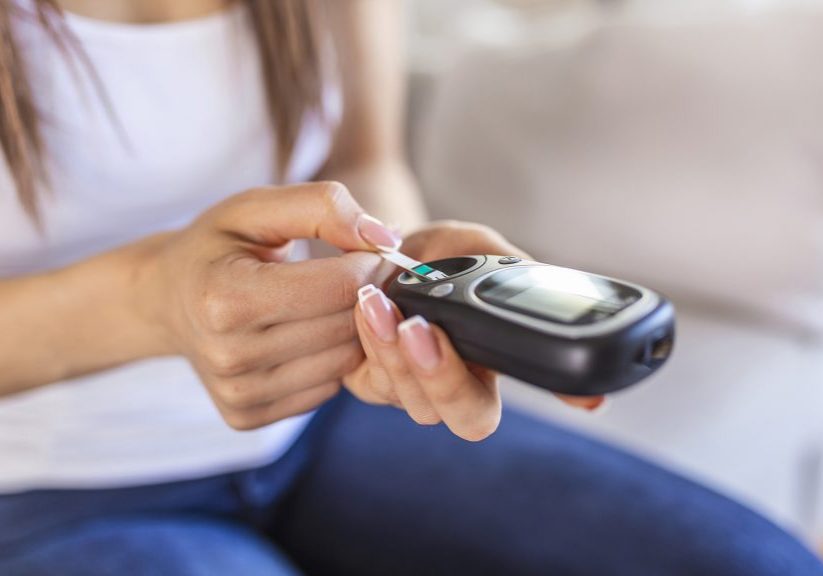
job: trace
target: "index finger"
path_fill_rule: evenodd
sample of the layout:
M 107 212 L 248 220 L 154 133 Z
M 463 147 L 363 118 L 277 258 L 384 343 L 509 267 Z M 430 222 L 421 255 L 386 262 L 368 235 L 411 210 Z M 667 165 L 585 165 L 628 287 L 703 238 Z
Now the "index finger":
M 305 238 L 318 238 L 343 250 L 372 250 L 376 247 L 398 248 L 401 241 L 398 235 L 364 212 L 343 184 L 336 182 L 315 182 L 285 187 L 266 187 L 254 189 L 234 196 L 207 213 L 217 228 L 255 243 L 270 246 L 279 246 L 292 239 Z

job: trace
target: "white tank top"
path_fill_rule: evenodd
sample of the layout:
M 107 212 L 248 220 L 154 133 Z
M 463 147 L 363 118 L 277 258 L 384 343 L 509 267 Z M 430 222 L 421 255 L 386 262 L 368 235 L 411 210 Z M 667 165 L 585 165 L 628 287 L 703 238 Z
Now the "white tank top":
M 183 226 L 204 209 L 235 192 L 275 181 L 274 144 L 266 114 L 265 95 L 249 16 L 241 2 L 223 13 L 188 22 L 152 25 L 113 24 L 67 15 L 67 22 L 84 47 L 103 84 L 127 138 L 124 143 L 84 74 L 77 75 L 34 23 L 21 15 L 16 31 L 28 67 L 48 149 L 51 192 L 43 197 L 42 211 L 45 233 L 39 235 L 19 206 L 7 165 L 0 165 L 0 277 L 14 277 L 63 266 L 158 231 Z M 107 487 L 182 479 L 256 466 L 277 459 L 304 428 L 308 416 L 295 417 L 253 432 L 235 432 L 224 423 L 188 363 L 182 358 L 148 360 L 0 399 L 0 493 L 47 487 Z M 324 161 L 331 141 L 329 128 L 316 118 L 306 121 L 287 181 L 308 180 Z M 65 338 L 71 338 L 71 327 L 65 326 Z

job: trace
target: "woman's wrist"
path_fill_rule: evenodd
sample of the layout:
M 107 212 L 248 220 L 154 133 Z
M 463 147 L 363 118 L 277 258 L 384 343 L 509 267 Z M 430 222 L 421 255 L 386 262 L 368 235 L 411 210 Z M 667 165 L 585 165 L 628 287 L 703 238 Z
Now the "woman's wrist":
M 178 235 L 175 231 L 150 236 L 124 249 L 123 259 L 124 271 L 124 306 L 134 319 L 135 326 L 141 336 L 143 356 L 157 356 L 176 355 L 182 353 L 173 336 L 170 324 L 170 293 L 167 282 L 167 275 L 161 264 L 162 256 L 168 244 Z
M 78 302 L 88 302 L 90 316 L 94 321 L 84 325 L 87 332 L 84 337 L 99 341 L 100 358 L 106 358 L 106 364 L 114 365 L 156 356 L 176 354 L 165 319 L 162 279 L 158 264 L 159 256 L 172 234 L 158 234 L 111 251 L 56 272 L 56 285 L 61 286 L 62 297 L 59 305 L 64 307 L 61 317 L 70 318 L 74 313 Z M 69 376 L 78 371 L 83 371 L 83 366 L 71 367 Z

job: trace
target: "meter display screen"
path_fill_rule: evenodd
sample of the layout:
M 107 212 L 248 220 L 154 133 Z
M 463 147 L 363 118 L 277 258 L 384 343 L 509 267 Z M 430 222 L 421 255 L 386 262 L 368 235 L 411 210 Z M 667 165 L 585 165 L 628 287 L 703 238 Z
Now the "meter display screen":
M 590 324 L 610 318 L 641 298 L 641 293 L 632 287 L 575 270 L 551 266 L 530 266 L 500 270 L 484 280 L 477 286 L 476 293 L 480 299 L 492 305 L 555 322 L 572 325 Z

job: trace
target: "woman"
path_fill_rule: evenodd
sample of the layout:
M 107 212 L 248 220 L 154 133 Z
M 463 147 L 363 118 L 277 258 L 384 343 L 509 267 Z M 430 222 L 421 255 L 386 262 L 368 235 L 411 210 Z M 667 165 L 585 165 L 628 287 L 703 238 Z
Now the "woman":
M 378 287 L 389 277 L 374 247 L 398 245 L 422 260 L 462 253 L 511 253 L 517 250 L 485 227 L 456 223 L 424 224 L 420 197 L 402 159 L 399 3 L 383 1 L 153 0 L 4 0 L 0 14 L 4 39 L 0 61 L 0 135 L 6 160 L 0 198 L 0 574 L 548 574 L 823 574 L 813 556 L 772 525 L 736 504 L 624 454 L 510 412 L 490 439 L 501 418 L 495 375 L 459 360 L 442 331 L 418 318 L 404 320 Z M 317 238 L 344 251 L 342 255 L 305 260 L 304 238 Z M 570 401 L 592 409 L 602 399 Z M 370 213 L 406 232 L 405 239 Z

